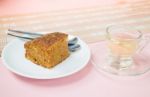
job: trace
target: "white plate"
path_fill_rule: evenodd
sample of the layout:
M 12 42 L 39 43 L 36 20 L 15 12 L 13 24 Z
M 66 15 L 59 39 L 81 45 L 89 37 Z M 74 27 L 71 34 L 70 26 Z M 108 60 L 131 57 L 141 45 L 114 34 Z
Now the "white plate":
M 63 77 L 68 76 L 72 74 L 77 72 L 86 66 L 90 58 L 90 51 L 86 43 L 82 41 L 82 40 L 78 38 L 79 39 L 78 44 L 82 45 L 81 46 L 81 49 L 75 52 L 71 53 L 71 55 L 65 60 L 64 61 L 53 68 L 51 69 L 44 68 L 40 66 L 33 63 L 25 58 L 25 54 L 24 43 L 26 42 L 19 39 L 16 39 L 7 44 L 5 48 L 3 49 L 2 54 L 2 59 L 5 66 L 11 71 L 19 75 L 30 78 L 39 79 L 51 79 Z M 69 35 L 69 37 L 73 37 L 71 36 Z

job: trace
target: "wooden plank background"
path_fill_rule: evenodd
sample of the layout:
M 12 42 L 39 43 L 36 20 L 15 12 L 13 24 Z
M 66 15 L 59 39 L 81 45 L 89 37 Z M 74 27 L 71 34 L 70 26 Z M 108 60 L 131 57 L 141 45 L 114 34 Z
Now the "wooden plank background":
M 48 12 L 29 14 L 22 15 L 8 16 L 0 17 L 0 53 L 2 49 L 6 44 L 7 43 L 7 39 L 9 39 L 6 34 L 8 28 L 16 29 L 25 31 L 36 32 L 54 32 L 58 31 L 62 32 L 66 32 L 69 34 L 77 35 L 82 38 L 82 39 L 88 43 L 92 43 L 97 42 L 103 39 L 103 35 L 105 32 L 107 26 L 114 24 L 125 24 L 133 26 L 140 30 L 144 33 L 150 32 L 150 1 L 148 0 L 142 0 L 144 1 L 130 2 L 124 2 L 119 4 L 106 6 L 96 6 L 88 8 L 79 9 L 67 10 L 54 11 Z

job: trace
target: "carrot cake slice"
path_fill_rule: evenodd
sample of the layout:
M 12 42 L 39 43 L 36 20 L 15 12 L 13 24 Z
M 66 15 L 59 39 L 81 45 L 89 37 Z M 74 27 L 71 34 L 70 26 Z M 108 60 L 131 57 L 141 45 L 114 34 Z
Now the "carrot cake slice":
M 52 33 L 50 33 L 34 39 L 25 43 L 24 45 L 25 49 L 25 57 L 29 60 L 36 64 L 40 65 L 47 68 L 51 68 L 62 62 L 64 60 L 69 56 L 68 43 L 68 35 L 64 33 L 56 32 Z

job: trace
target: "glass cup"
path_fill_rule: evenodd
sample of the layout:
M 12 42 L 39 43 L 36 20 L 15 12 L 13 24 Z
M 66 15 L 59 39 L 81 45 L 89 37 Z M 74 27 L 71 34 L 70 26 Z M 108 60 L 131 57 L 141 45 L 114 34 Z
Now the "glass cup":
M 148 71 L 150 66 L 147 64 L 140 64 L 140 65 L 136 63 L 133 57 L 139 54 L 140 55 L 144 48 L 145 48 L 149 41 L 149 40 L 150 39 L 146 40 L 142 32 L 132 27 L 130 27 L 123 25 L 114 25 L 107 27 L 106 32 L 107 43 L 106 41 L 108 52 L 106 59 L 105 57 L 105 62 L 101 63 L 98 61 L 97 60 L 99 59 L 94 57 L 98 57 L 99 56 L 94 56 L 92 59 L 92 63 L 97 67 L 105 71 L 118 75 L 138 75 L 143 73 L 147 71 L 147 69 Z M 102 60 L 101 56 L 100 59 L 99 60 Z M 100 63 L 95 63 L 98 62 Z M 99 49 L 101 49 L 100 47 Z
M 115 66 L 113 67 L 120 70 L 129 68 L 129 67 L 134 64 L 133 63 L 132 57 L 135 53 L 140 51 L 143 47 L 141 46 L 140 45 L 142 38 L 142 33 L 140 31 L 132 29 L 132 28 L 124 26 L 109 26 L 107 29 L 107 35 L 108 43 L 108 47 L 110 51 L 110 57 L 112 61 L 112 66 Z

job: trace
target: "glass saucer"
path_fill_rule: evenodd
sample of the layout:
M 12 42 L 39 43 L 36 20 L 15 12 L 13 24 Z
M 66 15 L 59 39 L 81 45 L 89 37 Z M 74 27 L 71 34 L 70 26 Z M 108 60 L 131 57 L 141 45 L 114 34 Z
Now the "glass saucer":
M 150 66 L 150 53 L 149 51 L 150 45 L 147 45 L 144 49 L 140 54 L 136 54 L 131 58 L 133 58 L 133 62 L 132 65 L 127 68 L 123 69 L 119 69 L 115 66 L 112 65 L 112 63 L 107 43 L 107 41 L 102 41 L 104 42 L 99 42 L 92 45 L 91 48 L 92 57 L 91 60 L 92 64 L 96 67 L 97 70 L 102 71 L 108 72 L 108 73 L 121 76 L 134 76 L 143 74 L 147 72 L 148 70 L 149 72 Z

